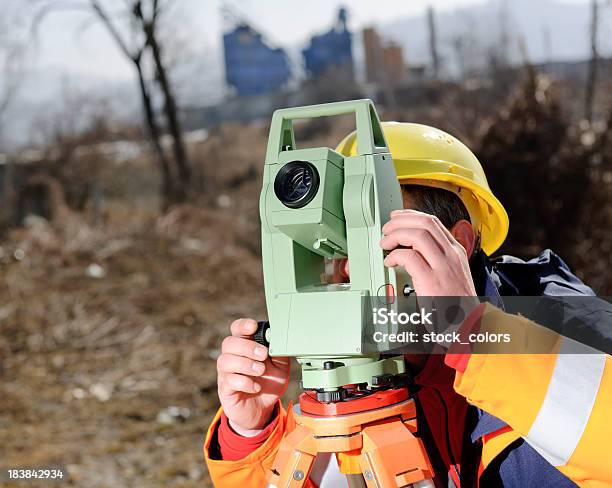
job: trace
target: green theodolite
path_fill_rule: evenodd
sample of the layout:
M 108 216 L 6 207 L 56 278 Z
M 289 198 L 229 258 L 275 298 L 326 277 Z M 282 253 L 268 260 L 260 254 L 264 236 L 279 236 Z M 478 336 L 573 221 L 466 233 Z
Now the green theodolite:
M 375 352 L 364 347 L 365 332 L 372 330 L 372 308 L 381 299 L 386 307 L 397 307 L 396 295 L 412 284 L 404 271 L 383 266 L 384 255 L 379 243 L 382 235 L 381 228 L 389 219 L 391 210 L 402 208 L 402 198 L 393 163 L 375 108 L 370 100 L 349 101 L 277 110 L 273 115 L 267 149 L 260 202 L 262 229 L 262 252 L 266 300 L 269 320 L 260 324 L 256 339 L 269 346 L 270 356 L 295 356 L 302 367 L 302 389 L 316 391 L 318 401 L 336 403 L 348 397 L 346 385 L 361 385 L 361 389 L 375 388 L 405 372 L 402 356 L 381 358 L 381 353 L 388 349 L 388 343 L 377 343 Z M 294 120 L 341 115 L 354 113 L 356 120 L 358 155 L 347 158 L 327 147 L 297 149 L 293 126 Z M 350 283 L 328 283 L 324 280 L 326 260 L 348 257 L 350 264 Z M 403 299 L 402 304 L 412 306 L 410 299 Z

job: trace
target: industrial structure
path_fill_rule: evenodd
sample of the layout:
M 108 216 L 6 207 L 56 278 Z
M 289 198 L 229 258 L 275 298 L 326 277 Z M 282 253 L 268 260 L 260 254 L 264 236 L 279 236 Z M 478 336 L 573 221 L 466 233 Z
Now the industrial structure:
M 279 92 L 286 86 L 292 74 L 290 65 L 286 52 L 282 49 L 268 45 L 260 33 L 245 21 L 240 21 L 229 31 L 223 35 L 226 82 L 239 97 L 265 96 Z M 347 9 L 340 8 L 337 15 L 337 20 L 330 30 L 322 34 L 311 37 L 309 44 L 302 52 L 307 79 L 316 79 L 333 72 L 336 78 L 354 80 L 354 73 L 351 34 L 347 26 Z
M 223 38 L 226 80 L 229 85 L 234 88 L 238 96 L 253 96 L 269 94 L 279 90 L 288 82 L 291 73 L 288 60 L 285 51 L 280 48 L 275 48 L 268 46 L 259 33 L 247 24 L 241 23 L 231 31 L 224 34 Z
M 346 76 L 352 80 L 354 74 L 353 63 L 351 34 L 347 27 L 347 10 L 341 7 L 338 12 L 336 23 L 329 31 L 323 34 L 313 36 L 310 40 L 309 46 L 303 50 L 303 54 L 307 75 L 313 78 L 317 78 L 326 74 L 333 70 L 335 74 L 339 74 Z
M 273 111 L 282 106 L 295 106 L 312 104 L 327 99 L 339 100 L 360 97 L 354 78 L 354 71 L 351 33 L 347 25 L 348 11 L 344 8 L 340 8 L 333 26 L 327 32 L 310 37 L 306 48 L 302 50 L 305 77 L 300 82 L 299 90 L 296 90 L 296 79 L 301 77 L 284 49 L 270 45 L 262 34 L 234 9 L 224 7 L 223 14 L 227 21 L 227 27 L 223 37 L 225 79 L 230 92 L 221 103 L 209 106 L 184 108 L 182 112 L 184 126 L 189 130 L 234 120 L 249 121 L 267 117 Z
M 373 27 L 363 29 L 363 40 L 365 56 L 365 60 L 366 82 L 389 86 L 394 86 L 400 84 L 406 80 L 407 69 L 404 61 L 402 47 L 391 41 L 384 41 Z

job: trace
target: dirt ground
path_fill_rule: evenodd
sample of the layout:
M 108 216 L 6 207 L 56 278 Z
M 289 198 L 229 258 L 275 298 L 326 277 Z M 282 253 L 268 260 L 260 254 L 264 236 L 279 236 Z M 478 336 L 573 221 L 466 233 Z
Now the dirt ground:
M 72 475 L 68 486 L 95 487 L 209 486 L 200 453 L 203 432 L 217 406 L 214 366 L 220 340 L 232 317 L 264 313 L 260 288 L 261 273 L 257 256 L 239 244 L 224 220 L 224 215 L 193 208 L 180 208 L 162 218 L 144 218 L 102 231 L 82 227 L 66 243 L 44 222 L 30 222 L 31 228 L 16 234 L 13 245 L 3 247 L 2 306 L 2 382 L 0 386 L 0 457 L 3 466 L 65 464 Z M 215 225 L 215 233 L 203 231 Z

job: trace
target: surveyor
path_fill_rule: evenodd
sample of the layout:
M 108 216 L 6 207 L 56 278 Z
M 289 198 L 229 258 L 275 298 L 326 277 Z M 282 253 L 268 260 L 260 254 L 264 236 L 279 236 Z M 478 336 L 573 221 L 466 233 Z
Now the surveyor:
M 436 487 L 459 486 L 529 487 L 612 486 L 612 457 L 609 443 L 612 438 L 612 358 L 606 354 L 562 354 L 559 349 L 556 354 L 439 354 L 406 356 L 407 367 L 413 378 L 419 430 L 435 473 Z M 456 138 L 438 129 L 418 124 L 384 122 L 383 128 L 403 194 L 405 211 L 395 211 L 383 229 L 382 247 L 390 252 L 384 261 L 386 266 L 403 266 L 411 276 L 417 296 L 486 296 L 492 304 L 486 307 L 495 324 L 508 324 L 515 329 L 529 326 L 529 320 L 503 312 L 503 295 L 593 295 L 593 291 L 580 281 L 559 257 L 548 249 L 528 262 L 508 256 L 493 260 L 489 258 L 504 242 L 509 226 L 508 214 L 490 190 L 483 169 L 474 154 Z M 218 362 L 218 390 L 221 406 L 206 435 L 204 453 L 211 477 L 216 487 L 263 486 L 282 437 L 295 427 L 290 408 L 286 411 L 279 401 L 289 383 L 289 358 L 269 358 L 266 348 L 249 339 L 258 325 L 252 319 L 238 319 L 231 324 L 231 335 L 224 339 Z M 312 487 L 346 486 L 346 478 L 340 474 L 333 456 L 318 455 L 308 481 Z M 341 142 L 336 150 L 345 156 L 356 155 L 356 136 L 353 132 Z M 338 281 L 348 281 L 350 262 L 335 260 L 335 276 Z M 472 314 L 465 320 L 479 323 L 484 313 L 479 306 L 481 316 Z

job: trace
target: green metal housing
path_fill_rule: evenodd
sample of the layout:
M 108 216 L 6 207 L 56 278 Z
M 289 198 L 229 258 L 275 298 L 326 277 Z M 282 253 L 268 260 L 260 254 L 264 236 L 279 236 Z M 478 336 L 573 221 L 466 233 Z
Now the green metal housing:
M 260 213 L 262 225 L 262 254 L 266 300 L 270 325 L 267 336 L 271 356 L 296 356 L 303 367 L 303 388 L 333 388 L 354 382 L 370 382 L 372 374 L 399 373 L 403 371 L 403 361 L 380 360 L 379 354 L 362 354 L 362 333 L 372 322 L 371 302 L 385 296 L 389 285 L 398 293 L 411 281 L 402 270 L 384 267 L 384 255 L 379 243 L 382 236 L 381 227 L 388 221 L 391 211 L 402 208 L 402 197 L 393 164 L 375 108 L 369 99 L 277 110 L 273 115 L 267 149 L 260 202 Z M 354 113 L 357 131 L 358 153 L 355 157 L 345 157 L 329 148 L 298 148 L 295 142 L 293 120 Z M 305 161 L 316 167 L 320 180 L 318 192 L 304 208 L 289 208 L 278 199 L 274 190 L 275 177 L 281 168 L 292 161 Z M 348 256 L 350 265 L 350 284 L 326 284 L 321 278 L 325 271 L 325 259 L 335 259 Z M 324 371 L 322 365 L 327 358 L 345 366 Z M 380 343 L 380 352 L 384 352 L 388 345 Z

